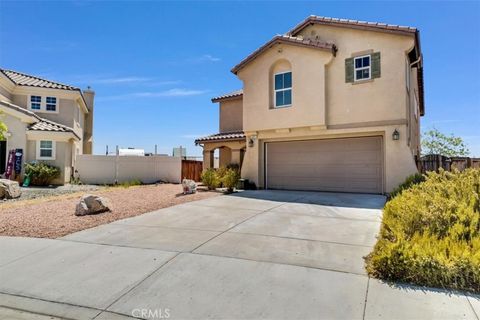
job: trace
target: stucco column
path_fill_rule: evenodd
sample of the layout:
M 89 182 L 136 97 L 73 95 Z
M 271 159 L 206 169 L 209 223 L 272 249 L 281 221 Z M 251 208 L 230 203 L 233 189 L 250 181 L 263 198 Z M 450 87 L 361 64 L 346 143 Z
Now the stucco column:
M 242 150 L 240 149 L 232 149 L 231 152 L 231 162 L 232 164 L 236 164 L 240 165 L 241 163 L 241 154 Z
M 212 150 L 204 150 L 203 153 L 203 169 L 205 170 L 209 168 L 213 168 L 214 166 L 214 151 Z

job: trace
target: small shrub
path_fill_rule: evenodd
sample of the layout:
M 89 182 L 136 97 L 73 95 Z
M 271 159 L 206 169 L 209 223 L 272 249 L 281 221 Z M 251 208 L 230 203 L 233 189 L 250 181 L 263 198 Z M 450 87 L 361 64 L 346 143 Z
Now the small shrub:
M 59 167 L 54 166 L 48 164 L 44 162 L 35 162 L 31 163 L 27 163 L 25 166 L 25 173 L 31 177 L 31 184 L 39 186 L 46 186 L 51 184 L 53 180 L 60 177 L 61 172 Z
M 219 187 L 220 185 L 220 181 L 217 174 L 216 170 L 213 168 L 208 168 L 202 172 L 201 179 L 203 183 L 207 186 L 209 190 L 213 190 Z
M 116 185 L 122 187 L 127 188 L 133 186 L 135 186 L 142 185 L 142 184 L 141 180 L 137 179 L 132 179 L 134 180 L 126 181 L 118 184 Z
M 428 173 L 424 182 L 404 190 L 385 205 L 379 238 L 372 253 L 367 257 L 367 270 L 370 275 L 384 279 L 411 283 L 422 285 L 480 292 L 480 169 L 468 169 L 462 172 L 447 172 L 442 170 L 438 173 L 432 172 Z
M 425 181 L 425 176 L 419 173 L 415 173 L 415 174 L 408 176 L 405 181 L 393 190 L 390 194 L 390 198 L 393 198 L 399 194 L 404 190 L 408 189 L 417 184 L 419 184 Z
M 222 185 L 230 192 L 232 192 L 237 185 L 240 178 L 240 174 L 238 170 L 236 169 L 231 168 L 227 169 L 221 181 L 222 181 Z

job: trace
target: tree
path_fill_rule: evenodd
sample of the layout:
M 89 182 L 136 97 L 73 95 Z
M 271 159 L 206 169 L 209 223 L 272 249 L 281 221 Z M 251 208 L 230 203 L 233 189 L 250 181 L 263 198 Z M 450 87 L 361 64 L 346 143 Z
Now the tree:
M 466 144 L 461 137 L 456 137 L 452 134 L 448 136 L 442 133 L 438 129 L 434 128 L 422 134 L 422 152 L 424 155 L 429 154 L 438 154 L 449 157 L 460 156 L 468 156 L 470 152 Z
M 1 119 L 1 117 L 0 118 L 0 141 L 5 140 L 6 138 L 6 134 L 8 130 L 7 126 L 6 125 Z M 2 114 L 0 111 L 0 113 L 0 117 Z

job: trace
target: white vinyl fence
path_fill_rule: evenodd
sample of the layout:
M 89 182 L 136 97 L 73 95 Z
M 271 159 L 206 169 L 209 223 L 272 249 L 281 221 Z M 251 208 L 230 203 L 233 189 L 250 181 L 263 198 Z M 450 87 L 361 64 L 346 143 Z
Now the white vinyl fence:
M 174 183 L 181 183 L 181 167 L 182 165 L 180 157 L 159 156 L 113 156 L 91 155 L 78 155 L 76 159 L 76 169 L 82 183 L 91 184 L 110 184 L 126 182 L 139 179 L 143 183 L 153 183 L 159 181 Z

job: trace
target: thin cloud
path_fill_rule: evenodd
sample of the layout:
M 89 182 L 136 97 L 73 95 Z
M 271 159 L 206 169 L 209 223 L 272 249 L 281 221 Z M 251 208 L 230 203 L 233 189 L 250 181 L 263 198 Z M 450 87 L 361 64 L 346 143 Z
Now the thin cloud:
M 100 84 L 123 84 L 136 83 L 149 81 L 152 79 L 148 78 L 131 76 L 133 77 L 123 77 L 111 78 L 97 79 L 93 79 L 89 82 Z
M 200 56 L 200 61 L 216 62 L 221 61 L 221 59 L 217 57 L 215 57 L 209 54 L 206 54 L 201 57 Z
M 132 98 L 144 98 L 167 97 L 183 97 L 201 95 L 210 91 L 206 90 L 187 89 L 181 88 L 174 88 L 172 89 L 155 92 L 137 92 L 131 93 L 112 96 L 100 97 L 96 100 L 106 101 L 113 100 L 118 100 Z

